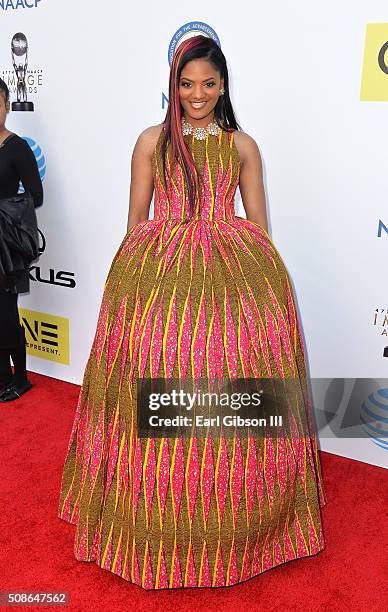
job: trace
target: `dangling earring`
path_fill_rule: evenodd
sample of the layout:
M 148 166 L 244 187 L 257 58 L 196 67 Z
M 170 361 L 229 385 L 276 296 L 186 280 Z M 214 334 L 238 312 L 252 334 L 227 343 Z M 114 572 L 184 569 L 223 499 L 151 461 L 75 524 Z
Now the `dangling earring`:
M 225 91 L 224 88 L 221 88 L 219 92 L 221 96 L 222 95 L 226 92 Z

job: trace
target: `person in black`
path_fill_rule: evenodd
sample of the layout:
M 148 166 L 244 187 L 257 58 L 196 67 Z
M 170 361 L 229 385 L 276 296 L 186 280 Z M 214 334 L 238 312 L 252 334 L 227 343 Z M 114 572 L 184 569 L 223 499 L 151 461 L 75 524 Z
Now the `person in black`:
M 24 270 L 17 278 L 8 279 L 4 287 L 0 287 L 0 402 L 11 401 L 16 399 L 31 388 L 31 383 L 28 379 L 26 368 L 26 342 L 24 328 L 20 324 L 17 304 L 18 294 L 29 291 L 29 281 L 28 270 Z M 30 193 L 34 201 L 35 209 L 43 204 L 43 190 L 38 168 L 33 152 L 26 141 L 5 127 L 6 116 L 10 109 L 9 90 L 5 82 L 0 78 L 0 198 L 5 198 L 17 195 L 21 181 L 25 191 Z M 13 374 L 11 367 L 11 359 L 14 367 Z

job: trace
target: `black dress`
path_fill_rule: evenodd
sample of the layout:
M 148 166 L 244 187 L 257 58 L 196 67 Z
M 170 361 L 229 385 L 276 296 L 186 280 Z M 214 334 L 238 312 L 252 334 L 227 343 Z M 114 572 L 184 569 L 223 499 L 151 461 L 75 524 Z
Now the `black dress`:
M 35 207 L 39 207 L 43 202 L 43 192 L 42 185 L 37 164 L 33 153 L 27 142 L 16 134 L 12 133 L 0 144 L 0 198 L 18 195 L 19 183 L 21 181 L 25 190 L 30 192 L 34 200 Z
M 27 142 L 16 134 L 10 134 L 0 145 L 0 199 L 17 195 L 21 181 L 25 191 L 30 193 L 34 201 L 35 209 L 43 204 L 43 191 L 39 171 L 35 157 Z M 0 288 L 0 348 L 7 348 L 20 344 L 20 330 L 17 319 L 17 293 L 29 292 L 29 276 L 27 270 L 20 275 L 15 285 L 7 290 Z

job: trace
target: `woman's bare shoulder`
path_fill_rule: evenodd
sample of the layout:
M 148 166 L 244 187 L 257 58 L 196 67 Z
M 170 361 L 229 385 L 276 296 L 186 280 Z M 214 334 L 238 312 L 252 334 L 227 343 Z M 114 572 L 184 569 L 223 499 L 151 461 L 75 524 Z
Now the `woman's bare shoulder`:
M 153 138 L 158 138 L 159 135 L 162 129 L 164 124 L 162 123 L 158 123 L 160 124 L 153 125 L 146 128 L 141 132 L 139 137 L 148 138 L 152 139 Z
M 233 133 L 235 143 L 242 161 L 248 156 L 252 155 L 254 153 L 260 155 L 258 146 L 256 140 L 246 132 L 239 130 L 234 130 Z
M 153 125 L 146 128 L 139 134 L 136 144 L 136 147 L 141 149 L 146 153 L 152 154 L 153 150 L 156 145 L 161 132 L 163 127 L 163 123 Z

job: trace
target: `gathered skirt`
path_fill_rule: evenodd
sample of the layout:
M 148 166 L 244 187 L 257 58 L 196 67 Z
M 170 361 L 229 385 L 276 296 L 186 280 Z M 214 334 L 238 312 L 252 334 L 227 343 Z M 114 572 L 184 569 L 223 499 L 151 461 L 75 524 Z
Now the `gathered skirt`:
M 219 376 L 232 379 L 248 377 L 291 378 L 307 379 L 304 348 L 289 275 L 278 251 L 267 234 L 258 224 L 236 216 L 232 221 L 201 219 L 150 220 L 131 226 L 116 253 L 106 281 L 96 329 L 79 396 L 63 472 L 58 517 L 76 526 L 73 552 L 78 560 L 95 562 L 104 569 L 146 589 L 223 586 L 237 584 L 285 562 L 315 554 L 325 548 L 320 508 L 326 503 L 317 444 L 309 402 L 303 408 L 310 428 L 303 437 L 279 436 L 256 438 L 252 436 L 216 437 L 140 437 L 137 426 L 136 381 L 140 378 L 184 379 Z

